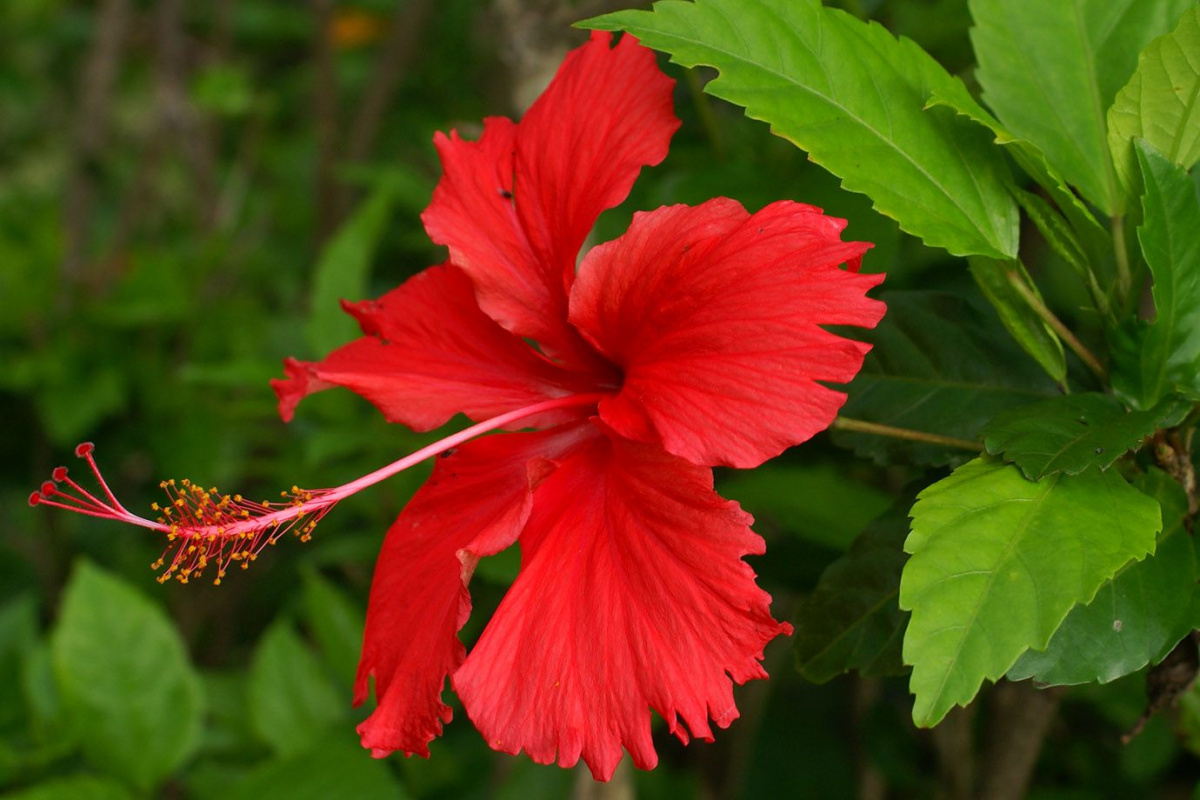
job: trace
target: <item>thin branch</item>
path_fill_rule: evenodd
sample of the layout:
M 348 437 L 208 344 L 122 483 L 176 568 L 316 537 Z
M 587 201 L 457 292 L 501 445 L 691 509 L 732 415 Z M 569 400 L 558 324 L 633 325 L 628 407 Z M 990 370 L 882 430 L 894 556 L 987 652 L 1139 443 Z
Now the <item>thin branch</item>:
M 833 429 L 864 433 L 962 449 L 981 453 L 984 449 L 980 443 L 968 440 L 931 433 L 868 422 L 839 416 L 833 422 L 829 427 Z
M 406 70 L 410 67 L 416 54 L 433 5 L 432 0 L 409 0 L 400 5 L 396 11 L 388 38 L 375 61 L 371 77 L 350 129 L 347 150 L 347 159 L 353 163 L 367 159 L 377 139 L 388 104 Z
M 130 0 L 105 0 L 96 17 L 95 32 L 89 51 L 82 64 L 79 82 L 78 111 L 70 170 L 65 200 L 64 223 L 65 252 L 61 267 L 62 276 L 68 285 L 80 281 L 84 275 L 96 188 L 95 175 L 108 133 L 113 93 L 120 64 L 120 60 L 129 27 L 132 4 Z
M 972 800 L 974 793 L 975 769 L 973 723 L 976 705 L 974 702 L 966 707 L 954 707 L 939 724 L 931 730 L 931 735 L 938 763 L 938 777 L 942 796 L 948 800 Z
M 993 689 L 992 696 L 988 743 L 977 797 L 981 800 L 1018 800 L 1025 796 L 1047 734 L 1056 716 L 1065 687 L 1038 690 L 1029 681 L 1017 682 L 1002 681 Z
M 1055 331 L 1069 347 L 1092 372 L 1103 382 L 1107 381 L 1107 372 L 1099 361 L 1066 326 L 1025 283 L 1015 271 L 1010 270 L 1006 274 L 1007 280 L 1022 297 L 1039 318 Z
M 323 243 L 336 229 L 338 222 L 338 188 L 335 173 L 340 107 L 340 101 L 335 69 L 335 54 L 331 33 L 335 4 L 334 0 L 312 0 L 314 31 L 313 57 L 314 61 L 314 111 L 317 136 L 316 209 L 318 243 Z

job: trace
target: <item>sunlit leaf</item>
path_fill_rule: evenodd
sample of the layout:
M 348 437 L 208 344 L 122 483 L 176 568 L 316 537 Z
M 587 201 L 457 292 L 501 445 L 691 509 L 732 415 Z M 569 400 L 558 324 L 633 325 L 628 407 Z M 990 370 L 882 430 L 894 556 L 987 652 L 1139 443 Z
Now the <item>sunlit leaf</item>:
M 1153 279 L 1154 319 L 1151 323 L 1135 322 L 1115 334 L 1112 346 L 1114 389 L 1140 408 L 1150 408 L 1175 389 L 1194 398 L 1200 397 L 1200 235 L 1200 197 L 1188 173 L 1162 156 L 1141 139 L 1137 147 L 1144 183 L 1143 211 L 1144 219 L 1137 236 Z
M 1073 233 L 1091 261 L 1098 262 L 1112 245 L 1107 232 L 1097 221 L 1092 212 L 1071 187 L 1064 176 L 1046 159 L 1046 155 L 1031 142 L 1018 138 L 992 114 L 981 106 L 968 91 L 960 79 L 939 84 L 932 92 L 928 102 L 929 106 L 946 106 L 987 128 L 995 135 L 995 143 L 1005 148 L 1021 168 L 1043 188 L 1069 223 Z M 1019 190 L 1016 197 L 1043 234 L 1049 238 L 1061 236 L 1053 219 L 1039 208 L 1030 209 L 1029 197 L 1038 197 Z M 1074 266 L 1072 257 L 1067 260 Z
M 708 93 L 745 107 L 749 116 L 771 123 L 772 130 L 806 150 L 812 159 L 842 179 L 844 188 L 869 195 L 880 212 L 897 220 L 902 229 L 954 254 L 981 254 L 999 258 L 1016 256 L 1018 234 L 1016 205 L 1009 192 L 1010 176 L 988 133 L 945 109 L 924 109 L 933 88 L 953 79 L 911 40 L 897 39 L 878 24 L 867 24 L 839 10 L 824 8 L 818 0 L 761 0 L 752 4 L 733 0 L 663 1 L 651 11 L 624 11 L 589 20 L 587 27 L 633 32 L 645 45 L 671 53 L 672 60 L 687 66 L 706 65 L 716 67 L 721 75 L 706 85 Z
M 1138 52 L 1152 39 L 1166 32 L 1195 0 L 1151 2 L 1144 0 L 1070 0 L 1048 3 L 1043 0 L 969 0 L 975 26 L 970 33 L 979 65 L 976 76 L 983 89 L 983 100 L 1015 137 L 1033 143 L 1082 195 L 1111 216 L 1123 210 L 1126 198 L 1119 187 L 1108 144 L 1105 114 L 1115 95 L 1133 72 Z
M 1120 91 L 1108 112 L 1109 142 L 1119 176 L 1127 190 L 1137 186 L 1138 170 L 1133 144 L 1136 138 L 1144 139 L 1171 161 L 1188 170 L 1200 159 L 1200 68 L 1200 9 L 1193 8 L 1184 12 L 1174 31 L 1151 42 L 1139 56 L 1137 68 L 1130 80 Z
M 1103 586 L 1089 604 L 1075 607 L 1054 635 L 1045 651 L 1028 650 L 1007 674 L 1010 679 L 1032 678 L 1040 683 L 1055 684 L 1105 683 L 1160 661 L 1200 623 L 1200 608 L 1196 594 L 1197 570 L 1193 540 L 1183 524 L 1188 502 L 1182 488 L 1163 472 L 1154 470 L 1140 477 L 1136 484 L 1144 493 L 1160 502 L 1164 526 L 1154 554 L 1121 570 L 1113 580 Z
M 924 490 L 912 510 L 912 527 L 904 549 L 911 554 L 901 580 L 899 607 L 912 611 L 903 646 L 903 661 L 913 666 L 910 689 L 915 696 L 913 719 L 920 726 L 936 725 L 952 707 L 969 703 L 985 680 L 998 680 L 1027 649 L 1044 649 L 1073 606 L 1090 601 L 1119 568 L 1152 552 L 1161 523 L 1158 502 L 1129 486 L 1117 472 L 1086 471 L 1074 477 L 1058 473 L 1035 483 L 1025 479 L 1015 466 L 984 457 L 971 462 Z

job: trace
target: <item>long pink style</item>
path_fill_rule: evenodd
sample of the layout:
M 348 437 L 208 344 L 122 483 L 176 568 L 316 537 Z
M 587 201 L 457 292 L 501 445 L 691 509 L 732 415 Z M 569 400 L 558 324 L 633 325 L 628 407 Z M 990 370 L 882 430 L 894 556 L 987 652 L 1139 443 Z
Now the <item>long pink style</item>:
M 318 522 L 341 500 L 480 435 L 547 412 L 569 407 L 597 405 L 603 394 L 576 394 L 532 404 L 488 419 L 446 437 L 349 483 L 331 489 L 307 490 L 295 486 L 280 495 L 285 499 L 277 502 L 253 502 L 237 494 L 227 495 L 186 480 L 160 482 L 169 502 L 151 505 L 157 517 L 151 520 L 128 511 L 115 497 L 93 457 L 94 445 L 90 442 L 77 445 L 76 455 L 86 461 L 103 495 L 103 499 L 70 478 L 66 466 L 55 468 L 51 478 L 29 497 L 30 506 L 47 506 L 142 527 L 165 534 L 169 543 L 163 555 L 151 567 L 162 570 L 160 582 L 175 578 L 184 583 L 201 575 L 210 566 L 217 568 L 214 583 L 219 584 L 232 564 L 246 568 L 264 547 L 272 545 L 289 532 L 306 542 Z

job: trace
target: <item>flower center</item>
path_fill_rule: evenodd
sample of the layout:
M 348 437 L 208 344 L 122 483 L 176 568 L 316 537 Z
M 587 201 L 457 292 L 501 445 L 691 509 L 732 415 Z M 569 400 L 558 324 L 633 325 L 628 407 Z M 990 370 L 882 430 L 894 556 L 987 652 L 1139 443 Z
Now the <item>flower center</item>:
M 219 585 L 228 568 L 236 564 L 246 569 L 262 550 L 290 532 L 302 541 L 308 541 L 317 523 L 341 500 L 480 435 L 522 420 L 561 408 L 596 405 L 606 394 L 588 393 L 552 399 L 511 411 L 468 427 L 344 485 L 330 489 L 306 490 L 293 485 L 291 491 L 281 493 L 282 501 L 249 502 L 239 494 L 227 495 L 186 480 L 159 483 L 167 496 L 167 504 L 150 506 L 157 516 L 153 521 L 130 512 L 116 499 L 93 458 L 94 444 L 85 442 L 76 448 L 76 455 L 87 462 L 104 499 L 72 480 L 66 467 L 55 468 L 51 478 L 29 497 L 30 506 L 45 505 L 99 518 L 116 520 L 166 534 L 167 546 L 162 556 L 150 566 L 161 571 L 158 581 L 165 582 L 173 577 L 183 583 L 202 575 L 211 567 L 217 571 L 213 582 Z

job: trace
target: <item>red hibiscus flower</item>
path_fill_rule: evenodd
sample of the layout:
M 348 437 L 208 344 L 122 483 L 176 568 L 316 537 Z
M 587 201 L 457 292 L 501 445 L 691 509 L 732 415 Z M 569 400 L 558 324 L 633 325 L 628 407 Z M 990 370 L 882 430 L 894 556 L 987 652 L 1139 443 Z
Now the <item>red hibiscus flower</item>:
M 580 249 L 599 213 L 623 201 L 641 168 L 661 162 L 676 127 L 669 81 L 633 38 L 596 34 L 566 58 L 553 82 L 520 122 L 490 117 L 478 142 L 437 136 L 444 175 L 422 220 L 432 240 L 449 248 L 449 261 L 415 276 L 379 300 L 347 305 L 365 334 L 317 363 L 286 361 L 287 378 L 273 382 L 285 420 L 305 395 L 336 385 L 352 389 L 377 406 L 389 420 L 420 430 L 432 430 L 461 412 L 479 423 L 342 488 L 313 492 L 297 490 L 286 504 L 252 504 L 192 486 L 167 487 L 174 504 L 157 523 L 132 516 L 105 489 L 103 502 L 58 472 L 31 500 L 153 527 L 198 546 L 203 558 L 177 551 L 166 572 L 185 578 L 215 563 L 219 575 L 289 529 L 305 534 L 338 499 L 439 452 L 432 476 L 387 532 L 372 586 L 355 702 L 366 699 L 372 677 L 379 706 L 359 728 L 363 743 L 378 757 L 397 751 L 423 755 L 452 714 L 441 698 L 447 680 L 492 748 L 570 767 L 582 758 L 599 780 L 610 778 L 625 748 L 641 769 L 656 765 L 649 714 L 655 710 L 679 739 L 706 738 L 738 717 L 731 686 L 766 675 L 761 665 L 764 646 L 791 626 L 776 621 L 743 556 L 764 552 L 748 513 L 713 492 L 712 466 L 753 467 L 828 427 L 845 398 L 820 382 L 845 383 L 855 375 L 869 346 L 833 335 L 823 325 L 875 326 L 884 304 L 864 296 L 883 276 L 856 273 L 867 244 L 839 240 L 845 223 L 807 205 L 779 201 L 752 215 L 728 198 L 636 214 L 626 235 L 591 249 L 576 268 Z M 517 543 L 521 545 L 521 572 L 469 655 L 457 636 L 472 608 L 467 586 L 477 561 Z M 534 430 L 473 438 L 499 428 Z

